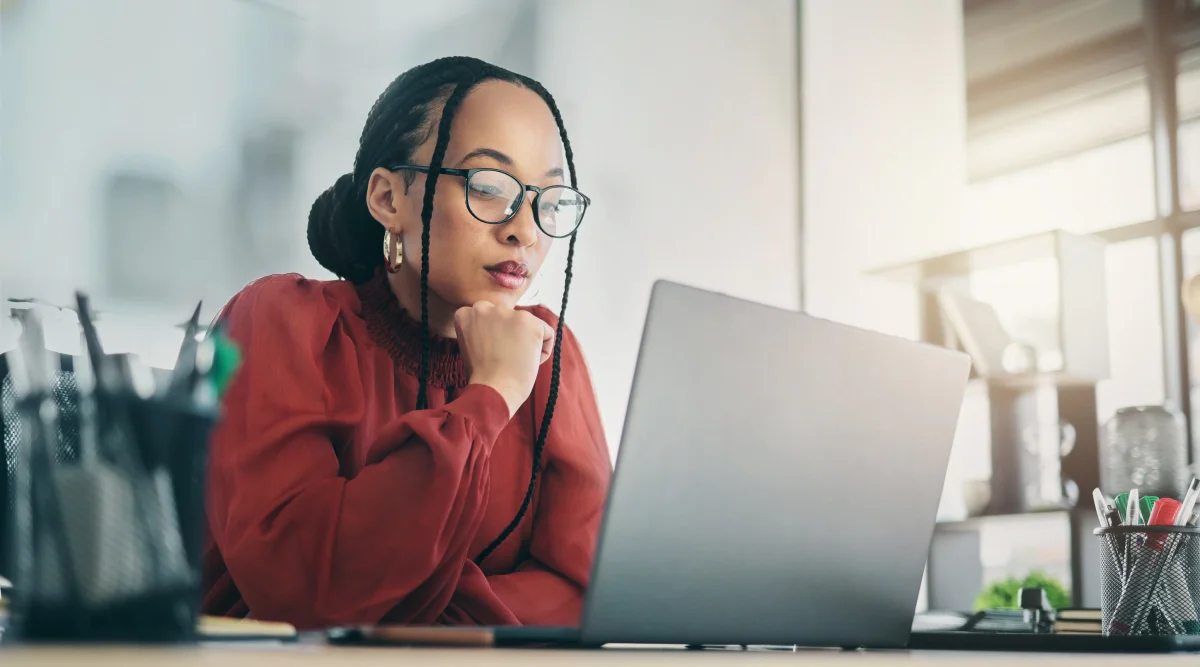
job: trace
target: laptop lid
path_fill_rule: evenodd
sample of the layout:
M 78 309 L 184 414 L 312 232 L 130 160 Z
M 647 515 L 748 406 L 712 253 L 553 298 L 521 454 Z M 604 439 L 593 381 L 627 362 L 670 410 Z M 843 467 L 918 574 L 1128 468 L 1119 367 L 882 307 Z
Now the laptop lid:
M 908 639 L 969 368 L 967 355 L 660 280 L 653 290 L 582 625 L 586 643 L 787 644 L 830 646 L 903 647 Z

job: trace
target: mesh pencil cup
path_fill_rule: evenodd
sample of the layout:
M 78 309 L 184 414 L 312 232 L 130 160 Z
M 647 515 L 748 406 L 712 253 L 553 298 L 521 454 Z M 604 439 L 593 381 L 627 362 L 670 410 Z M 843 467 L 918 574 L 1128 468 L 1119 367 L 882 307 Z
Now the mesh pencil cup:
M 1168 526 L 1116 526 L 1099 528 L 1095 532 L 1101 543 L 1102 628 L 1106 636 L 1125 636 L 1200 635 L 1200 528 Z

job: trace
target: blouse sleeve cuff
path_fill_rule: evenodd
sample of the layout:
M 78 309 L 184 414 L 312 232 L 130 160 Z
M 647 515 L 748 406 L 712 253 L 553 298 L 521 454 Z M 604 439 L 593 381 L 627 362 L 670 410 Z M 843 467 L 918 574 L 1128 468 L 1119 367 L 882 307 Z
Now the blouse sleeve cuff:
M 470 384 L 465 387 L 458 396 L 447 407 L 466 418 L 475 428 L 481 438 L 491 445 L 511 420 L 507 402 L 497 390 L 487 385 L 479 384 Z

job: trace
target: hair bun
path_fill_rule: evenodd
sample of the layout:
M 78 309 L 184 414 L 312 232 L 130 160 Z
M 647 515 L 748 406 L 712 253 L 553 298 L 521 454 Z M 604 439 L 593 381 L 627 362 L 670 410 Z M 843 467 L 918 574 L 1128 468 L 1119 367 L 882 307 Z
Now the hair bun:
M 309 212 L 307 236 L 311 253 L 323 267 L 340 277 L 359 283 L 364 282 L 372 276 L 375 265 L 362 263 L 362 257 L 372 257 L 364 238 L 371 237 L 372 226 L 382 237 L 382 227 L 377 225 L 366 209 L 365 193 L 359 193 L 352 173 L 346 173 L 339 177 L 335 183 L 316 198 Z M 361 225 L 366 225 L 367 229 L 357 228 Z

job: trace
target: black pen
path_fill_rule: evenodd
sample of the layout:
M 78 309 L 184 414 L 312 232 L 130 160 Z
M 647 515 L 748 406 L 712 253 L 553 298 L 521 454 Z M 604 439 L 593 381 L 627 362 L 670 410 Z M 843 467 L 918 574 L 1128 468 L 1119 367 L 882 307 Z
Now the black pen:
M 81 292 L 76 292 L 77 314 L 81 326 L 87 355 L 92 365 L 96 390 L 108 392 L 113 389 L 113 379 L 108 369 L 102 345 L 95 324 L 88 297 Z
M 168 387 L 168 395 L 174 398 L 191 393 L 194 380 L 194 371 L 199 343 L 197 336 L 199 329 L 199 321 L 202 305 L 202 301 L 197 304 L 191 317 L 185 326 L 184 335 Z

